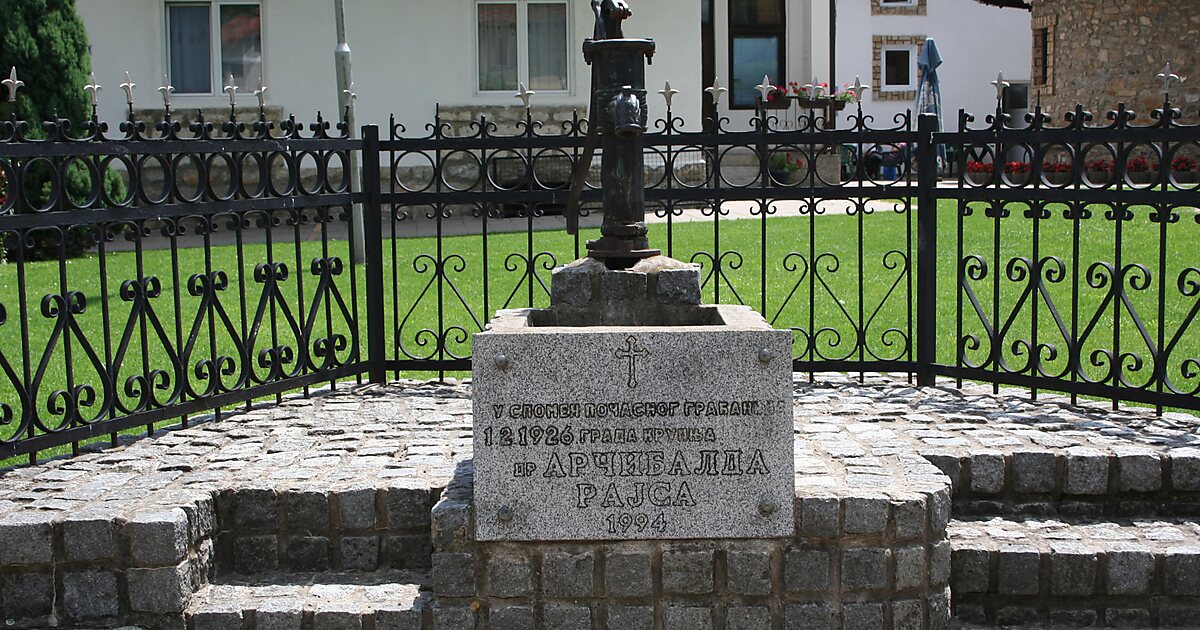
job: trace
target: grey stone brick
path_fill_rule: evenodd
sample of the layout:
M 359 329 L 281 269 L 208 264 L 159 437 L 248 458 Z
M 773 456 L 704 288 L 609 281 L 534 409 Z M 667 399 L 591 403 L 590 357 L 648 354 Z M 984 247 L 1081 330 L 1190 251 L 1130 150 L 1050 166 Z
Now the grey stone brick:
M 963 477 L 961 473 L 962 462 L 956 453 L 946 452 L 930 451 L 923 453 L 923 457 L 935 466 L 945 475 L 950 479 L 952 489 L 959 490 Z
M 256 630 L 301 630 L 304 612 L 300 602 L 284 598 L 269 600 L 257 604 L 254 617 Z M 379 620 L 384 613 L 380 611 L 377 615 L 377 621 L 376 630 L 420 630 L 419 624 L 414 627 L 390 627 L 385 624 L 381 625 Z
M 48 515 L 20 512 L 6 517 L 0 523 L 0 566 L 49 564 L 53 560 L 52 526 Z
M 658 272 L 657 277 L 657 297 L 659 301 L 666 303 L 696 305 L 701 303 L 700 278 L 700 269 L 665 269 Z
M 530 606 L 492 606 L 489 612 L 489 624 L 490 630 L 532 630 L 534 626 L 534 609 Z
M 384 565 L 396 569 L 417 569 L 429 567 L 429 559 L 432 552 L 431 541 L 427 535 L 415 534 L 387 536 L 381 553 Z
M 493 597 L 510 597 L 529 596 L 533 591 L 532 567 L 529 558 L 523 555 L 497 554 L 490 559 L 489 568 L 489 578 L 490 582 L 489 595 Z
M 732 549 L 726 552 L 727 568 L 727 584 L 728 590 L 734 593 L 746 595 L 764 595 L 771 592 L 771 551 L 769 547 L 757 548 Z
M 191 616 L 193 626 L 193 630 L 241 630 L 243 626 L 243 611 L 239 608 L 229 608 L 225 609 L 207 609 L 198 611 Z
M 330 542 L 328 538 L 316 536 L 293 536 L 288 539 L 287 550 L 287 558 L 288 566 L 292 571 L 311 572 L 316 572 L 328 570 L 330 566 Z
M 1175 606 L 1163 605 L 1159 611 L 1159 624 L 1162 626 L 1196 628 L 1196 619 L 1200 618 L 1200 607 L 1192 606 Z
M 784 608 L 785 624 L 786 630 L 807 630 L 817 628 L 827 628 L 832 627 L 834 618 L 832 605 L 826 602 L 802 602 L 804 603 L 789 604 Z
M 1042 621 L 1041 615 L 1036 608 L 1020 606 L 1003 606 L 996 611 L 996 620 L 999 625 L 1006 626 L 1035 625 Z
M 894 502 L 892 506 L 895 536 L 900 541 L 923 537 L 925 533 L 927 517 L 926 501 L 921 498 L 917 498 Z
M 927 616 L 930 630 L 946 630 L 950 627 L 951 617 L 951 592 L 948 586 L 932 593 L 929 598 L 929 602 L 927 610 Z
M 930 528 L 934 538 L 939 538 L 943 536 L 948 526 L 950 518 L 952 501 L 949 489 L 943 489 L 931 494 L 929 499 L 930 511 Z
M 610 605 L 608 607 L 608 624 L 609 628 L 625 630 L 653 630 L 654 622 L 654 606 L 638 606 Z
M 340 516 L 341 527 L 346 530 L 360 530 L 371 529 L 377 527 L 376 492 L 375 488 L 356 488 L 343 490 L 336 493 L 336 497 Z
M 473 530 L 471 524 L 471 508 L 469 502 L 441 500 L 431 511 L 432 519 L 431 536 L 433 546 L 444 551 L 457 551 L 466 549 L 472 542 Z
M 610 553 L 606 558 L 605 579 L 609 596 L 626 597 L 633 597 L 650 596 L 653 592 L 653 579 L 651 563 L 651 555 L 647 552 L 630 551 Z
M 836 498 L 814 497 L 804 497 L 801 502 L 801 538 L 831 538 L 839 535 L 839 523 L 840 501 Z
M 114 533 L 115 525 L 113 521 L 103 518 L 69 518 L 61 523 L 65 557 L 69 561 L 90 561 L 109 560 L 117 557 L 118 550 Z
M 930 581 L 931 585 L 948 585 L 951 577 L 951 548 L 950 543 L 945 541 L 936 544 L 931 548 L 930 559 Z
M 394 488 L 387 489 L 388 529 L 419 529 L 428 530 L 431 522 L 431 496 L 428 488 Z
M 1126 550 L 1128 551 L 1109 551 L 1106 555 L 1107 560 L 1106 571 L 1108 593 L 1115 595 L 1149 595 L 1155 562 L 1154 555 L 1147 551 Z
M 980 546 L 961 546 L 953 549 L 951 561 L 953 585 L 954 591 L 960 593 L 984 593 L 989 592 L 990 559 L 991 555 L 987 548 Z
M 987 624 L 987 615 L 986 608 L 982 605 L 960 603 L 955 604 L 955 619 L 964 624 L 975 624 L 983 626 Z
M 998 592 L 1002 594 L 1025 595 L 1033 595 L 1038 593 L 1039 587 L 1039 555 L 1036 547 L 1009 546 L 1001 549 L 998 555 Z
M 796 549 L 787 551 L 785 555 L 785 586 L 788 592 L 827 592 L 830 587 L 830 567 L 831 561 L 829 551 L 817 549 Z
M 1097 569 L 1099 562 L 1095 553 L 1083 545 L 1072 543 L 1054 543 L 1051 548 L 1050 559 L 1050 591 L 1056 595 L 1092 595 L 1095 586 Z
M 1051 624 L 1057 627 L 1087 627 L 1094 626 L 1098 620 L 1098 616 L 1095 610 L 1085 609 L 1052 608 L 1049 612 L 1049 616 Z
M 232 507 L 234 527 L 240 530 L 251 529 L 277 529 L 278 513 L 275 490 L 260 488 L 242 488 L 232 492 Z
M 1056 458 L 1054 452 L 1041 450 L 1018 450 L 1012 452 L 1012 480 L 1013 490 L 1020 493 L 1049 493 L 1054 491 L 1056 486 Z
M 770 609 L 765 606 L 743 606 L 731 605 L 726 608 L 726 630 L 756 630 L 770 628 Z
M 476 592 L 474 567 L 475 561 L 475 554 L 463 553 L 434 553 L 432 559 L 432 581 L 434 592 L 437 596 L 466 597 L 474 596 Z
M 241 574 L 259 574 L 259 572 L 274 570 L 280 566 L 280 553 L 278 541 L 274 536 L 266 535 L 258 536 L 241 536 L 233 542 L 233 568 Z
M 843 530 L 849 534 L 881 534 L 887 529 L 888 511 L 890 500 L 884 496 L 864 497 L 851 496 L 844 499 L 845 508 Z
M 349 610 L 327 610 L 317 609 L 313 615 L 313 630 L 361 630 L 363 626 L 363 614 L 357 611 Z
M 308 491 L 304 492 L 286 492 L 283 502 L 285 506 L 288 529 L 294 533 L 327 531 L 330 527 L 330 510 L 328 497 L 324 492 Z
M 1189 453 L 1185 454 L 1171 454 L 1171 482 L 1173 490 L 1200 491 L 1200 453 Z
M 48 572 L 19 572 L 8 570 L 0 572 L 0 602 L 4 602 L 4 612 L 7 618 L 18 620 L 37 619 L 50 614 L 53 610 L 55 598 L 55 587 L 53 574 Z
M 1110 627 L 1146 627 L 1151 625 L 1151 618 L 1149 609 L 1109 608 L 1105 610 L 1105 623 Z
M 924 630 L 924 607 L 921 601 L 915 600 L 896 600 L 892 602 L 893 618 L 893 627 L 897 630 Z
M 189 526 L 186 514 L 181 508 L 164 512 L 136 514 L 124 527 L 129 540 L 132 561 L 138 566 L 149 567 L 158 567 L 177 564 L 187 554 Z
M 712 608 L 701 606 L 668 605 L 664 607 L 664 630 L 713 630 Z
M 595 554 L 591 550 L 578 553 L 566 551 L 548 551 L 543 554 L 542 568 L 543 590 L 547 595 L 561 597 L 587 597 L 593 595 L 594 588 L 593 569 L 595 562 Z
M 883 588 L 887 582 L 887 567 L 889 550 L 880 548 L 848 548 L 841 551 L 841 582 L 843 590 L 859 590 Z
M 845 603 L 842 608 L 843 630 L 875 630 L 884 627 L 884 611 L 885 605 L 881 603 Z
M 181 508 L 187 513 L 189 524 L 189 540 L 193 541 L 211 536 L 217 529 L 217 519 L 216 502 L 213 494 L 205 494 L 191 497 Z
M 132 568 L 125 571 L 128 587 L 128 597 L 132 611 L 151 613 L 181 613 L 186 607 L 193 591 L 190 576 L 190 565 L 185 562 L 175 567 L 149 568 Z
M 666 549 L 662 555 L 662 586 L 664 591 L 671 593 L 711 593 L 714 587 L 713 580 L 713 550 L 686 549 Z
M 380 541 L 378 536 L 344 536 L 341 540 L 341 568 L 345 570 L 364 571 L 373 571 L 379 568 L 380 550 Z
M 601 275 L 601 287 L 604 301 L 612 301 L 643 300 L 647 293 L 647 274 L 638 272 L 622 271 L 611 271 Z
M 114 617 L 120 613 L 116 573 L 104 571 L 84 571 L 64 574 L 63 579 L 63 597 L 61 609 L 66 619 L 75 621 L 94 620 Z
M 476 615 L 471 608 L 463 606 L 456 606 L 436 605 L 432 612 L 434 628 L 438 630 L 476 630 Z
M 591 630 L 592 626 L 591 619 L 591 611 L 589 607 L 582 605 L 558 604 L 546 604 L 544 611 L 546 627 L 564 630 Z
M 1098 450 L 1084 447 L 1072 447 L 1067 450 L 1066 463 L 1066 477 L 1064 490 L 1065 494 L 1080 495 L 1099 495 L 1107 492 L 1109 476 L 1109 459 L 1108 455 Z
M 582 308 L 587 307 L 593 298 L 592 275 L 585 269 L 564 266 L 553 270 L 551 287 L 552 303 L 556 305 L 564 305 Z
M 1005 458 L 1003 453 L 994 451 L 973 452 L 969 458 L 971 474 L 970 488 L 972 492 L 983 494 L 999 494 L 1004 491 L 1005 483 Z
M 912 546 L 892 549 L 895 566 L 895 586 L 896 590 L 915 589 L 920 588 L 924 585 L 925 577 L 929 572 L 926 566 L 926 554 L 924 546 Z
M 1200 547 L 1174 547 L 1166 550 L 1163 559 L 1163 587 L 1166 594 L 1185 596 L 1200 596 Z
M 1126 448 L 1116 450 L 1118 467 L 1118 489 L 1123 492 L 1156 492 L 1162 488 L 1162 460 L 1159 454 L 1149 450 L 1141 449 L 1136 450 Z

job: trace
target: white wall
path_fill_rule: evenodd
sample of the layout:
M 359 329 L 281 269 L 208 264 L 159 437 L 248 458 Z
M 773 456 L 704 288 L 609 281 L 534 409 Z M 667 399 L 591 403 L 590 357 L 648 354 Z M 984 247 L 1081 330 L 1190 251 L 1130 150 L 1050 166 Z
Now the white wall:
M 475 94 L 474 0 L 399 1 L 395 0 L 346 0 L 347 33 L 352 50 L 358 123 L 382 125 L 385 138 L 389 114 L 408 127 L 410 135 L 424 132 L 424 125 L 432 121 L 436 105 L 512 106 L 520 102 L 508 95 Z M 319 109 L 328 117 L 336 117 L 337 99 L 333 51 L 335 45 L 332 0 L 263 0 L 264 71 L 269 101 L 309 123 Z M 112 122 L 125 119 L 124 97 L 118 87 L 127 69 L 137 85 L 137 107 L 151 107 L 162 103 L 156 90 L 161 83 L 165 63 L 164 0 L 80 0 L 77 8 L 88 29 L 97 79 L 103 85 L 101 117 Z M 658 42 L 658 52 L 647 74 L 650 91 L 657 92 L 668 79 L 681 93 L 675 98 L 675 113 L 692 122 L 700 116 L 700 6 L 692 0 L 655 0 L 634 3 L 635 16 L 625 24 L 626 35 L 652 37 Z M 579 52 L 582 40 L 592 34 L 593 22 L 588 3 L 574 0 L 569 5 L 574 24 L 573 60 L 570 94 L 534 96 L 535 104 L 579 106 L 582 115 L 587 106 L 590 73 Z M 228 105 L 226 95 L 212 96 L 175 96 L 172 103 L 178 109 Z M 652 118 L 663 115 L 664 105 L 655 93 L 650 100 Z M 247 93 L 245 103 L 252 103 L 254 98 Z
M 995 92 L 989 84 L 1001 70 L 1012 81 L 1029 81 L 1032 43 L 1029 13 L 1023 10 L 988 7 L 972 0 L 927 0 L 927 16 L 871 16 L 871 0 L 837 0 L 837 64 L 835 80 L 839 86 L 852 83 L 857 75 L 870 86 L 873 66 L 872 36 L 877 35 L 921 35 L 934 38 L 945 61 L 938 71 L 941 80 L 946 129 L 956 129 L 958 108 L 964 108 L 982 117 L 995 109 Z M 806 83 L 814 77 L 824 82 L 829 80 L 829 0 L 788 0 L 786 6 L 788 27 L 786 80 Z M 715 17 L 717 74 L 724 86 L 729 87 L 728 0 L 717 0 Z M 879 127 L 891 126 L 894 116 L 914 106 L 911 101 L 881 101 L 869 92 L 864 103 L 864 112 L 874 117 L 873 125 Z M 746 128 L 753 113 L 744 111 L 731 111 L 725 98 L 720 114 L 730 118 L 732 128 Z
M 870 84 L 873 66 L 872 35 L 921 35 L 934 38 L 944 61 L 937 71 L 941 82 L 945 127 L 950 130 L 957 129 L 957 112 L 961 108 L 976 114 L 979 121 L 995 109 L 995 92 L 990 83 L 1002 70 L 1007 80 L 1029 81 L 1031 67 L 1032 37 L 1029 11 L 990 7 L 971 0 L 927 0 L 927 16 L 871 16 L 869 0 L 838 0 L 838 30 L 837 79 L 839 84 L 851 83 L 858 74 L 866 86 Z M 864 103 L 864 112 L 875 117 L 874 126 L 890 126 L 894 116 L 914 106 L 912 101 L 879 101 L 869 92 Z M 814 4 L 814 35 L 828 31 L 828 0 L 811 0 Z M 827 34 L 814 49 L 814 64 L 819 68 L 828 68 Z

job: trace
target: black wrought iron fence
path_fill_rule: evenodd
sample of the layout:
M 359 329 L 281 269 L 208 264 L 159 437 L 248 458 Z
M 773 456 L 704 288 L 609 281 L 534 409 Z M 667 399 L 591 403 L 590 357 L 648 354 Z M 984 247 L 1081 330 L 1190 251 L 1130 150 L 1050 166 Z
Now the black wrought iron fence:
M 74 130 L 62 120 L 47 124 L 45 140 L 27 139 L 25 124 L 12 119 L 0 127 L 0 170 L 4 183 L 0 222 L 9 260 L 0 270 L 0 458 L 113 439 L 119 433 L 323 383 L 470 370 L 471 340 L 497 309 L 546 304 L 552 268 L 580 256 L 587 234 L 566 236 L 560 214 L 584 140 L 586 121 L 577 118 L 550 129 L 528 116 L 515 135 L 502 135 L 486 117 L 458 132 L 438 119 L 415 138 L 394 122 L 385 133 L 365 126 L 361 140 L 321 119 L 306 127 L 290 119 L 273 128 L 263 112 L 254 124 L 196 122 L 181 130 L 169 109 L 155 131 L 128 121 L 112 134 L 95 119 Z M 980 127 L 964 113 L 957 132 L 938 132 L 934 118 L 904 114 L 879 126 L 859 110 L 835 126 L 815 112 L 784 120 L 764 109 L 744 131 L 713 120 L 692 131 L 670 111 L 647 135 L 647 186 L 652 240 L 670 255 L 702 265 L 706 300 L 748 304 L 793 335 L 796 371 L 895 371 L 913 374 L 921 384 L 945 376 L 1173 407 L 1200 409 L 1200 273 L 1191 244 L 1200 234 L 1195 158 L 1200 157 L 1200 127 L 1182 124 L 1167 102 L 1144 127 L 1123 109 L 1098 126 L 1080 109 L 1059 129 L 1039 112 L 1023 130 L 998 112 Z M 363 188 L 352 192 L 350 166 L 352 153 L 361 152 Z M 72 258 L 67 246 L 81 237 L 92 252 Z M 583 211 L 599 214 L 594 180 Z M 367 236 L 360 246 L 350 235 L 360 226 Z

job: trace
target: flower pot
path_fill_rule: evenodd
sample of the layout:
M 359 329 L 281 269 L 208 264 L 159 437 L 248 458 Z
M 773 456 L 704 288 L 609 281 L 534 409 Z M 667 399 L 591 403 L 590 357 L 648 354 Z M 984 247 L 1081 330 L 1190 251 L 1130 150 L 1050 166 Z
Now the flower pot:
M 1146 186 L 1154 182 L 1157 176 L 1156 172 L 1145 171 L 1147 172 L 1127 172 L 1127 180 L 1134 185 Z
M 1022 173 L 1004 173 L 1004 181 L 1012 186 L 1024 186 L 1029 183 L 1031 176 L 1027 171 Z
M 992 182 L 993 176 L 993 172 L 968 172 L 965 177 L 969 183 L 974 186 L 984 186 L 988 185 Z
M 1200 172 L 1194 171 L 1172 171 L 1171 174 L 1174 182 L 1180 184 L 1192 184 L 1200 182 Z
M 801 174 L 800 170 L 777 169 L 772 168 L 769 171 L 771 179 L 771 185 L 791 185 L 799 182 L 801 178 Z
M 1045 181 L 1052 186 L 1066 186 L 1072 182 L 1072 172 L 1069 171 L 1065 172 L 1056 172 L 1044 173 Z
M 1086 173 L 1087 181 L 1094 186 L 1106 186 L 1112 181 L 1112 175 L 1111 171 L 1105 170 L 1088 170 Z

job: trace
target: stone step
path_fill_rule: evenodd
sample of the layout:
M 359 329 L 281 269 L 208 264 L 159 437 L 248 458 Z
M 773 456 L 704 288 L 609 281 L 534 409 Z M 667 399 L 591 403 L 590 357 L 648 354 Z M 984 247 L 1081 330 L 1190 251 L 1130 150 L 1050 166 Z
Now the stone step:
M 198 630 L 360 630 L 367 628 L 382 630 L 420 630 L 429 625 L 426 612 L 432 606 L 433 596 L 423 589 L 428 577 L 422 573 L 389 571 L 365 573 L 281 573 L 260 575 L 253 578 L 223 577 L 195 593 L 184 615 L 189 629 Z
M 1014 625 L 1128 626 L 1151 625 L 1195 627 L 1200 620 L 1200 524 L 1193 519 L 1169 519 L 1089 520 L 992 518 L 951 520 L 948 530 L 952 551 L 951 587 L 955 617 L 961 624 Z

